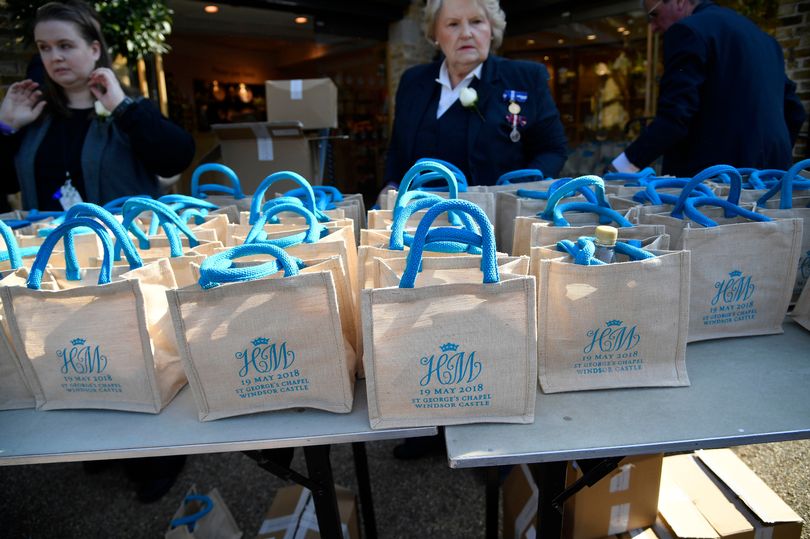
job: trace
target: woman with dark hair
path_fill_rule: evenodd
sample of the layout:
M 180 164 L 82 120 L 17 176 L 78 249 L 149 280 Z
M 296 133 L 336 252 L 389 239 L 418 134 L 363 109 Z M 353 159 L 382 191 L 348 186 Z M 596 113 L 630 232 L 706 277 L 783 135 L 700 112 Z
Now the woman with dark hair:
M 3 175 L 3 190 L 7 193 L 22 191 L 22 204 L 25 209 L 60 210 L 80 200 L 102 204 L 124 195 L 159 196 L 158 176 L 171 176 L 181 172 L 190 165 L 194 154 L 194 143 L 190 134 L 166 119 L 149 100 L 129 97 L 111 68 L 110 56 L 95 13 L 84 2 L 72 1 L 67 3 L 51 2 L 39 8 L 35 18 L 34 37 L 45 71 L 45 87 L 29 79 L 11 85 L 0 108 L 0 171 Z
M 179 173 L 192 163 L 195 143 L 189 134 L 163 117 L 149 100 L 129 98 L 112 70 L 109 54 L 95 13 L 83 2 L 47 3 L 36 12 L 34 37 L 44 68 L 44 91 L 37 82 L 29 79 L 11 85 L 0 107 L 0 168 L 3 192 L 12 193 L 21 190 L 24 209 L 61 210 L 81 200 L 101 204 L 125 195 L 159 195 L 157 175 L 170 176 Z M 183 466 L 186 456 L 173 456 L 125 460 L 126 473 L 135 481 L 137 498 L 144 502 L 154 501 L 169 490 Z M 100 464 L 90 463 L 84 467 L 89 473 L 99 468 Z

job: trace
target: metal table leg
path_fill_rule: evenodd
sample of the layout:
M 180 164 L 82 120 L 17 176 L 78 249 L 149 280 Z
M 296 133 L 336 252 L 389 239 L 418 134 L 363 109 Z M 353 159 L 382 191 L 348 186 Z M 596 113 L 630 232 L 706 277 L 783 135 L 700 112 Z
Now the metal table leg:
M 377 535 L 376 522 L 373 504 L 367 456 L 365 442 L 354 442 L 352 445 L 355 469 L 358 483 L 360 504 L 362 513 L 366 539 L 376 539 Z
M 539 489 L 538 512 L 538 528 L 537 537 L 544 539 L 559 539 L 561 535 L 563 512 L 554 506 L 554 497 L 565 489 L 566 462 L 548 462 L 550 463 L 531 464 L 530 469 Z
M 312 489 L 313 498 L 321 536 L 325 539 L 342 539 L 341 525 L 331 466 L 329 458 L 330 446 L 326 445 L 304 447 L 304 453 L 310 480 L 315 483 L 316 488 Z

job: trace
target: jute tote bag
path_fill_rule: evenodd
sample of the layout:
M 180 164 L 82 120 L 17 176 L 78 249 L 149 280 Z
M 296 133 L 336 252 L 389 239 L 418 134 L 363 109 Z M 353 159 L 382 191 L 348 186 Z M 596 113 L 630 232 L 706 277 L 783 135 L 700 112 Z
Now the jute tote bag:
M 35 407 L 35 399 L 27 383 L 24 379 L 22 368 L 9 336 L 7 323 L 5 317 L 0 313 L 0 353 L 0 410 L 31 408 Z M 6 253 L 8 257 L 9 269 L 14 272 L 23 266 L 22 258 L 12 229 L 2 221 L 0 221 L 0 233 L 6 245 Z M 0 279 L 0 286 L 7 286 L 8 282 Z
M 337 188 L 333 186 L 321 185 L 316 185 L 311 187 L 316 197 L 316 208 L 322 211 L 335 210 L 339 209 L 343 211 L 345 218 L 351 219 L 354 224 L 355 239 L 359 239 L 361 233 L 361 229 L 365 228 L 366 216 L 365 205 L 362 194 L 344 194 Z M 297 188 L 275 196 L 283 196 L 299 198 L 301 201 L 306 200 L 307 193 L 304 188 Z
M 312 186 L 303 176 L 291 171 L 280 171 L 270 175 L 263 180 L 253 195 L 250 212 L 240 212 L 240 223 L 253 225 L 260 216 L 264 203 L 265 194 L 272 185 L 285 180 L 291 181 L 303 188 L 305 194 L 302 198 L 305 207 L 317 216 L 320 223 L 333 219 L 341 219 L 346 217 L 342 209 L 338 209 L 323 211 L 319 210 L 316 205 L 316 198 Z M 304 223 L 302 218 L 295 216 L 282 219 L 282 222 L 291 222 Z
M 421 190 L 431 192 L 443 198 L 467 200 L 481 207 L 492 223 L 496 223 L 496 209 L 494 192 L 470 191 L 467 186 L 466 179 L 460 180 L 463 176 L 457 168 L 445 162 L 434 159 L 420 159 L 406 173 L 400 183 L 399 190 L 391 190 L 387 192 L 388 199 L 387 208 L 395 208 L 399 197 L 412 190 Z M 439 181 L 442 185 L 438 187 L 429 187 L 429 183 Z
M 408 266 L 397 288 L 366 289 L 362 293 L 362 313 L 364 333 L 364 361 L 368 392 L 369 421 L 372 429 L 488 422 L 532 423 L 536 394 L 536 315 L 534 278 L 525 276 L 499 274 L 496 262 L 494 232 L 483 211 L 469 201 L 451 200 L 433 206 L 420 224 L 408 257 Z M 429 230 L 434 217 L 451 210 L 467 212 L 476 220 L 482 232 L 478 239 L 482 246 L 481 266 L 484 282 L 442 284 L 415 286 L 424 246 L 430 232 L 433 240 L 448 239 L 467 241 L 475 234 L 450 228 Z
M 644 251 L 623 242 L 616 242 L 617 262 L 606 265 L 593 258 L 594 245 L 592 239 L 583 237 L 575 242 L 564 240 L 559 243 L 566 251 L 553 258 L 541 258 L 532 270 L 537 279 L 538 301 L 538 371 L 541 388 L 546 393 L 617 388 L 689 385 L 685 362 L 689 304 L 690 252 Z
M 796 301 L 801 293 L 810 275 L 810 197 L 805 192 L 797 193 L 794 189 L 797 180 L 810 186 L 810 180 L 799 178 L 798 173 L 810 166 L 810 160 L 805 160 L 796 164 L 782 176 L 778 182 L 774 183 L 773 187 L 763 194 L 757 201 L 756 211 L 772 218 L 794 218 L 801 219 L 803 226 L 803 233 L 798 266 L 792 297 L 792 301 Z M 778 199 L 774 196 L 778 194 Z
M 732 202 L 739 199 L 740 177 L 731 166 L 721 170 L 730 169 L 732 184 L 729 201 L 715 197 L 689 197 L 692 187 L 703 181 L 700 173 L 684 190 L 670 215 L 652 214 L 642 216 L 645 222 L 664 225 L 671 238 L 673 250 L 691 250 L 691 285 L 689 342 L 718 338 L 782 333 L 782 323 L 787 311 L 795 282 L 802 237 L 802 223 L 800 219 L 775 219 L 744 209 Z M 703 207 L 716 208 L 711 211 L 701 211 Z
M 597 225 L 608 224 L 617 226 L 620 240 L 641 240 L 662 235 L 665 229 L 662 225 L 635 225 L 607 205 L 603 205 L 580 201 L 562 202 L 562 193 L 555 192 L 549 200 L 549 204 L 538 218 L 520 218 L 521 226 L 516 226 L 522 236 L 525 229 L 522 225 L 524 221 L 533 220 L 529 232 L 529 248 L 555 244 L 563 239 L 574 240 L 582 236 L 594 236 Z M 588 178 L 571 181 L 587 184 L 594 181 Z M 594 184 L 598 200 L 600 196 L 600 185 Z M 524 243 L 521 237 L 520 244 Z
M 236 173 L 229 167 L 216 163 L 205 163 L 197 167 L 192 174 L 190 189 L 191 196 L 196 198 L 203 199 L 219 206 L 228 206 L 233 205 L 237 207 L 239 211 L 250 211 L 252 198 L 243 192 L 240 181 Z M 231 186 L 217 183 L 207 184 L 200 184 L 201 176 L 206 173 L 217 174 L 224 177 Z
M 351 347 L 345 344 L 333 278 L 329 270 L 300 275 L 296 262 L 280 248 L 272 244 L 261 243 L 238 246 L 207 258 L 200 268 L 200 285 L 168 291 L 173 322 L 185 367 L 201 421 L 295 407 L 310 407 L 338 413 L 348 413 L 352 410 L 355 360 Z M 275 260 L 252 266 L 234 267 L 234 260 L 253 255 L 272 256 Z M 265 278 L 282 270 L 285 277 L 273 279 Z
M 48 236 L 33 265 L 26 286 L 1 286 L 0 293 L 13 342 L 39 410 L 89 408 L 158 413 L 186 383 L 169 318 L 165 290 L 176 286 L 171 268 L 165 260 L 142 267 L 136 251 L 123 233 L 117 239 L 134 269 L 114 268 L 112 264 L 112 243 L 104 227 L 97 221 L 84 217 L 77 217 L 62 224 Z M 72 229 L 88 227 L 101 237 L 105 255 L 101 268 L 81 270 L 77 276 L 71 270 L 45 269 L 55 244 Z M 22 278 L 21 273 L 8 278 Z M 66 245 L 66 257 L 71 252 Z
M 518 216 L 513 223 L 514 233 L 512 252 L 517 256 L 529 255 L 532 246 L 553 244 L 562 239 L 575 239 L 580 236 L 593 234 L 596 226 L 603 224 L 613 224 L 624 230 L 623 237 L 638 239 L 661 234 L 664 227 L 641 227 L 629 232 L 634 225 L 620 214 L 612 209 L 606 198 L 603 181 L 598 176 L 585 176 L 560 184 L 551 192 L 542 209 L 536 216 Z M 567 198 L 578 193 L 584 196 L 580 198 Z

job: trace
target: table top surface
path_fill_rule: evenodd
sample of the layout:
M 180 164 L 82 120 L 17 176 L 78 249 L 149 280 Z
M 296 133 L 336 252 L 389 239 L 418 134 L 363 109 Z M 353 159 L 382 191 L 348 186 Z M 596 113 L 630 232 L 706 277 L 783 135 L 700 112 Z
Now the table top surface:
M 37 411 L 33 409 L 0 411 L 0 465 L 40 463 L 224 452 L 346 443 L 434 435 L 437 431 L 436 427 L 372 430 L 369 425 L 365 384 L 358 380 L 352 413 L 338 414 L 303 408 L 248 415 L 200 423 L 190 387 L 186 386 L 160 414 L 152 414 L 97 410 L 65 410 Z
M 620 389 L 549 394 L 537 393 L 535 423 L 528 425 L 502 424 L 481 424 L 446 427 L 446 441 L 450 466 L 456 468 L 608 457 L 719 447 L 810 438 L 810 333 L 791 321 L 785 321 L 784 334 L 708 341 L 689 344 L 686 353 L 687 370 L 691 383 L 690 387 Z

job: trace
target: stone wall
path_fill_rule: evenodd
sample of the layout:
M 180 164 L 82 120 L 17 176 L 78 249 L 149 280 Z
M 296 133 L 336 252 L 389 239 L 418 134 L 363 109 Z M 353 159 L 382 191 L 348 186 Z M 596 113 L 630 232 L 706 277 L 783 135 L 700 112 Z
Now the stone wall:
M 780 0 L 778 15 L 779 19 L 779 25 L 776 30 L 776 37 L 784 49 L 787 74 L 798 86 L 797 93 L 803 104 L 806 111 L 810 114 L 810 0 L 793 1 L 789 0 Z M 800 138 L 794 149 L 794 158 L 798 160 L 810 157 L 810 145 L 807 138 L 808 126 L 807 121 L 801 130 L 805 138 Z
M 389 25 L 389 39 L 387 49 L 387 77 L 389 121 L 393 121 L 394 100 L 401 75 L 407 68 L 420 64 L 430 62 L 434 56 L 436 51 L 425 38 L 421 30 L 422 0 L 413 0 L 403 20 Z

